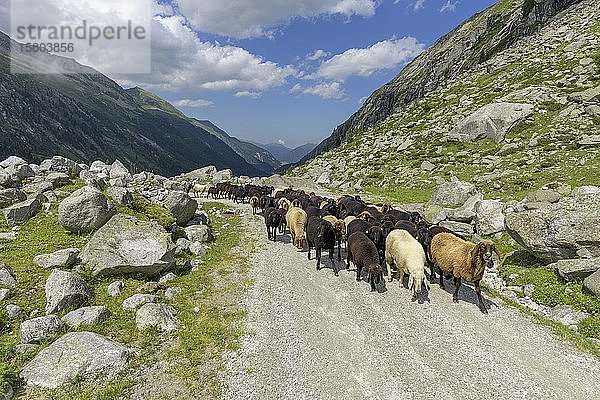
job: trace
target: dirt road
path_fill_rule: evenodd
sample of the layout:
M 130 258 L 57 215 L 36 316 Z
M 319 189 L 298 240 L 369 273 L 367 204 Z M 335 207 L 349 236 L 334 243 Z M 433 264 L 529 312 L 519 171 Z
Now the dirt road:
M 246 325 L 247 334 L 239 351 L 227 356 L 227 386 L 222 395 L 226 399 L 600 399 L 600 362 L 591 356 L 578 352 L 570 345 L 555 338 L 548 329 L 524 318 L 515 310 L 488 300 L 489 315 L 482 315 L 476 306 L 473 289 L 462 285 L 459 305 L 452 302 L 453 283 L 447 281 L 447 293 L 436 285 L 414 302 L 406 288 L 399 288 L 398 282 L 388 283 L 385 293 L 370 292 L 368 282 L 356 282 L 354 267 L 336 277 L 326 260 L 326 268 L 316 272 L 314 260 L 308 261 L 306 252 L 300 252 L 289 243 L 289 236 L 278 236 L 277 243 L 267 242 L 263 219 L 248 217 L 247 228 L 255 232 L 259 242 L 259 250 L 253 257 L 250 275 L 255 280 L 244 301 L 248 314 Z

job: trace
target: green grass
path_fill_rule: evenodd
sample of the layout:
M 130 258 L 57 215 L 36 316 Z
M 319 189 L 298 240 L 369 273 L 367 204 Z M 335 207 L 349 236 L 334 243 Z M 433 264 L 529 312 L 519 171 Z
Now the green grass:
M 117 208 L 118 212 L 133 216 L 141 220 L 146 221 L 153 220 L 157 222 L 165 228 L 171 225 L 176 221 L 171 212 L 160 206 L 152 203 L 148 200 L 139 195 L 135 194 L 131 206 L 125 206 L 119 205 Z

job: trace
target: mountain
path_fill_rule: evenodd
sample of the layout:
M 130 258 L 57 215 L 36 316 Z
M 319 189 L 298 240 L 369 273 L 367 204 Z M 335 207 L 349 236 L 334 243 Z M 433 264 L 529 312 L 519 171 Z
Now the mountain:
M 574 186 L 600 184 L 600 151 L 600 3 L 595 0 L 502 0 L 471 18 L 438 41 L 403 70 L 390 82 L 374 92 L 361 109 L 340 126 L 290 173 L 315 178 L 326 172 L 335 186 L 342 188 L 356 187 L 402 199 L 413 198 L 426 199 L 428 191 L 438 182 L 456 177 L 474 182 L 487 197 L 520 199 L 527 191 L 556 180 Z
M 92 68 L 83 66 L 71 59 L 45 54 L 17 54 L 15 59 L 10 52 L 11 39 L 0 32 L 0 160 L 13 154 L 37 162 L 57 154 L 88 164 L 97 159 L 104 161 L 120 160 L 132 170 L 147 170 L 166 175 L 174 175 L 208 165 L 214 165 L 220 169 L 231 168 L 236 175 L 264 176 L 269 174 L 262 165 L 248 162 L 216 135 L 202 124 L 192 121 L 162 99 L 140 89 L 125 90 L 116 83 Z M 53 74 L 32 74 L 33 66 L 42 67 Z M 11 74 L 11 60 L 18 69 L 25 74 Z
M 403 109 L 449 81 L 465 75 L 469 71 L 481 65 L 489 65 L 489 60 L 522 38 L 536 33 L 550 18 L 582 0 L 500 0 L 497 4 L 474 16 L 443 37 L 406 67 L 391 81 L 373 93 L 358 111 L 333 131 L 332 135 L 321 143 L 301 161 L 307 161 L 323 151 L 337 147 L 349 134 L 361 132 L 383 121 L 391 115 Z
M 281 165 L 296 163 L 299 161 L 316 147 L 316 145 L 312 143 L 308 143 L 293 149 L 287 147 L 281 144 L 277 143 L 273 143 L 269 144 L 256 144 L 265 149 L 270 153 L 278 160 L 280 161 Z

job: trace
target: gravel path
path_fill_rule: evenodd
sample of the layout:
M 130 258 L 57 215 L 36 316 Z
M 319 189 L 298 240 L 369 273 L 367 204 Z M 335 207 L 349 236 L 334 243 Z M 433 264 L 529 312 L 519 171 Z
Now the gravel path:
M 371 293 L 367 282 L 356 282 L 354 266 L 336 278 L 331 268 L 315 271 L 315 260 L 308 261 L 306 252 L 299 252 L 289 242 L 289 236 L 278 236 L 278 243 L 268 242 L 262 218 L 248 218 L 248 229 L 256 231 L 260 250 L 253 256 L 250 276 L 255 280 L 244 301 L 247 309 L 246 334 L 239 351 L 227 355 L 227 379 L 223 399 L 524 399 L 600 399 L 600 362 L 591 356 L 578 352 L 567 343 L 558 340 L 544 327 L 521 317 L 516 310 L 488 301 L 489 315 L 481 314 L 475 304 L 474 291 L 466 285 L 461 286 L 460 304 L 453 304 L 451 294 L 442 290 L 435 284 L 428 293 L 413 302 L 407 289 L 398 287 L 397 281 L 387 284 L 387 292 Z M 447 281 L 447 291 L 453 291 L 452 283 Z

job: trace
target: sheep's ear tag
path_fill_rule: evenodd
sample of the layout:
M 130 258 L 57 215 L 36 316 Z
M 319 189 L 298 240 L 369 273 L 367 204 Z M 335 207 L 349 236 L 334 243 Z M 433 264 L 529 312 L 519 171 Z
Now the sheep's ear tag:
M 366 229 L 365 234 L 368 234 L 370 232 L 367 230 Z

